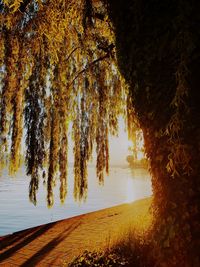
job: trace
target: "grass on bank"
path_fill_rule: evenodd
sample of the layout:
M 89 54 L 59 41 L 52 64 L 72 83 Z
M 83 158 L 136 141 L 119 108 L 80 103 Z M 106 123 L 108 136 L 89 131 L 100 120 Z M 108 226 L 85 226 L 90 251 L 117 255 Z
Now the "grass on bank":
M 153 262 L 151 262 L 148 256 L 151 248 L 150 242 L 147 242 L 147 234 L 139 236 L 134 230 L 130 230 L 126 233 L 125 233 L 109 247 L 103 250 L 99 251 L 85 251 L 82 255 L 78 256 L 75 260 L 68 265 L 68 267 L 116 267 L 120 266 L 131 267 L 141 267 L 154 266 Z
M 116 240 L 112 241 L 110 240 L 103 250 L 95 251 L 90 251 L 86 250 L 83 254 L 78 256 L 74 261 L 69 264 L 63 266 L 74 267 L 116 267 L 120 266 L 131 267 L 153 267 L 154 263 L 150 259 L 149 254 L 150 256 L 151 246 L 150 241 L 148 241 L 148 230 L 150 227 L 152 218 L 149 211 L 145 216 L 139 217 L 134 225 L 127 226 L 126 230 L 119 229 L 119 234 Z M 146 209 L 149 204 L 150 199 L 146 201 L 146 206 L 143 199 L 143 203 L 141 200 L 141 208 Z

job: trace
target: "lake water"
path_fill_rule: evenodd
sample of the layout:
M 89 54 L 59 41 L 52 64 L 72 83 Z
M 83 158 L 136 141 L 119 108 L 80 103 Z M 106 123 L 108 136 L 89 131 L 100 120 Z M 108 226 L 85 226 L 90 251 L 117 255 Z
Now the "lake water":
M 143 169 L 138 169 L 132 170 L 129 168 L 111 167 L 109 177 L 105 177 L 104 187 L 99 185 L 96 176 L 94 167 L 89 167 L 88 172 L 88 197 L 86 203 L 78 203 L 73 200 L 73 168 L 69 168 L 69 184 L 68 195 L 64 204 L 60 204 L 59 198 L 58 185 L 55 189 L 55 203 L 53 207 L 49 209 L 46 205 L 46 193 L 45 188 L 41 185 L 37 196 L 38 202 L 36 207 L 30 202 L 28 197 L 29 177 L 27 177 L 23 168 L 17 173 L 15 177 L 10 177 L 6 170 L 3 171 L 0 180 L 0 236 L 12 233 L 24 229 L 50 222 L 59 220 L 90 212 L 128 202 L 150 196 L 152 193 L 150 176 L 147 170 Z

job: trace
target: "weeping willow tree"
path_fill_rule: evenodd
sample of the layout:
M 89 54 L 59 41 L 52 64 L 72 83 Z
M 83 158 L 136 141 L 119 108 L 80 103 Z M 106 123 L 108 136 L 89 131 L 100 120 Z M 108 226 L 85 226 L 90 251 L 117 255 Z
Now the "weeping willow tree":
M 157 1 L 153 0 L 147 1 L 140 0 L 128 1 L 120 1 L 109 0 L 108 4 L 110 17 L 113 23 L 116 40 L 117 55 L 119 67 L 129 86 L 130 106 L 134 106 L 134 114 L 137 118 L 143 131 L 147 156 L 151 166 L 153 193 L 154 197 L 153 204 L 154 219 L 152 232 L 153 252 L 157 266 L 163 266 L 176 267 L 180 266 L 189 267 L 200 266 L 200 257 L 199 253 L 200 241 L 200 168 L 199 160 L 200 156 L 200 96 L 199 92 L 200 80 L 200 22 L 199 18 L 200 10 L 200 5 L 199 1 L 182 0 L 178 1 Z
M 87 193 L 87 163 L 92 156 L 94 147 L 96 147 L 97 158 L 96 169 L 99 182 L 103 183 L 104 172 L 109 172 L 109 134 L 117 134 L 119 114 L 125 115 L 126 92 L 123 80 L 119 74 L 116 64 L 114 40 L 106 10 L 102 3 L 98 1 L 92 6 L 90 1 L 45 1 L 35 0 L 31 1 L 9 0 L 10 1 L 0 1 L 0 60 L 1 79 L 0 86 L 1 91 L 0 124 L 0 148 L 1 166 L 5 166 L 5 161 L 9 161 L 9 168 L 11 173 L 16 172 L 20 166 L 21 148 L 25 147 L 26 154 L 25 159 L 27 173 L 31 178 L 29 190 L 30 200 L 36 205 L 36 196 L 39 186 L 40 177 L 44 180 L 47 190 L 47 202 L 49 206 L 53 206 L 53 190 L 57 180 L 60 180 L 60 198 L 62 203 L 67 195 L 67 167 L 68 137 L 69 125 L 72 125 L 74 145 L 74 196 L 76 200 L 86 199 Z
M 198 88 L 200 83 L 199 71 L 200 67 L 200 23 L 199 19 L 200 3 L 194 0 L 162 1 L 151 0 L 115 1 L 81 0 L 77 1 L 29 0 L 1 0 L 0 4 L 1 36 L 0 34 L 1 94 L 0 130 L 1 134 L 1 162 L 3 166 L 5 153 L 9 155 L 11 173 L 17 170 L 20 164 L 19 155 L 23 137 L 26 138 L 26 157 L 27 173 L 31 176 L 30 191 L 30 198 L 35 204 L 40 175 L 47 181 L 48 205 L 53 205 L 53 190 L 57 176 L 60 180 L 60 197 L 63 202 L 67 192 L 67 155 L 69 122 L 73 123 L 75 188 L 74 193 L 75 199 L 84 199 L 87 194 L 87 164 L 96 143 L 97 161 L 97 174 L 102 184 L 104 170 L 108 171 L 109 151 L 109 133 L 115 134 L 117 130 L 117 118 L 125 109 L 126 103 L 129 137 L 134 137 L 136 120 L 143 132 L 146 150 L 150 162 L 154 199 L 153 204 L 154 220 L 151 235 L 153 242 L 152 252 L 158 266 L 181 266 L 188 267 L 200 265 L 199 253 L 200 241 L 200 167 L 199 163 L 200 147 L 200 112 Z M 119 70 L 129 86 L 126 92 L 123 80 L 116 67 L 115 52 L 116 51 Z

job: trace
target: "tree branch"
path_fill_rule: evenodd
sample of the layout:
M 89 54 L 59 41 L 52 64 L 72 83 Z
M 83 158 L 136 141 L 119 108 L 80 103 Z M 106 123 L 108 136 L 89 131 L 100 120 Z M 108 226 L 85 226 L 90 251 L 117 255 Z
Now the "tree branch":
M 110 53 L 107 53 L 103 56 L 102 56 L 88 64 L 86 67 L 77 73 L 69 85 L 69 88 L 79 76 L 88 70 L 94 65 L 98 62 L 103 60 L 109 57 L 110 55 Z
M 67 57 L 66 60 L 67 62 L 69 59 L 76 50 L 80 48 L 80 45 L 79 47 L 75 47 L 70 53 Z

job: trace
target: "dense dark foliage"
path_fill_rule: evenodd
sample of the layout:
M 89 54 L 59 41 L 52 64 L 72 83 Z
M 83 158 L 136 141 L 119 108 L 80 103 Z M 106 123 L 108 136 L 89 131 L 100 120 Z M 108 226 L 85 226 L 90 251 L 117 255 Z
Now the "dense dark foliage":
M 151 166 L 154 201 L 153 207 L 154 215 L 153 237 L 154 245 L 154 254 L 159 266 L 199 266 L 200 262 L 198 250 L 200 246 L 200 224 L 199 220 L 200 206 L 200 167 L 198 163 L 200 154 L 200 97 L 198 93 L 200 81 L 199 71 L 200 67 L 200 21 L 199 17 L 200 5 L 198 1 L 148 1 L 137 0 L 133 1 L 109 1 L 108 3 L 111 19 L 114 25 L 119 67 L 130 87 L 129 92 L 135 114 L 138 119 L 144 134 L 146 152 Z

